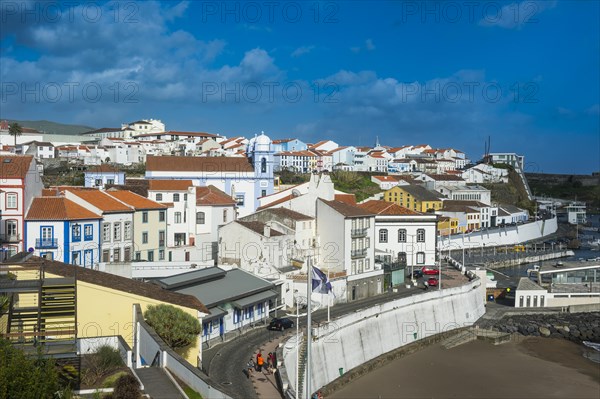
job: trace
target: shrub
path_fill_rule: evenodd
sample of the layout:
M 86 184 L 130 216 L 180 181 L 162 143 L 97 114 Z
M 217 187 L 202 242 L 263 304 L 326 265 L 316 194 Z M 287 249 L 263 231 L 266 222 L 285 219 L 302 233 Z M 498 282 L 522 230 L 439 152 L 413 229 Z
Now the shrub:
M 119 351 L 108 346 L 101 346 L 96 353 L 86 356 L 86 365 L 81 374 L 82 381 L 87 385 L 93 385 L 104 375 L 111 373 L 124 365 L 120 355 Z
M 134 376 L 129 374 L 121 376 L 117 381 L 112 397 L 115 399 L 138 399 L 141 397 L 141 393 L 138 381 Z
M 199 320 L 180 309 L 170 305 L 150 305 L 144 315 L 144 316 L 149 325 L 153 327 L 157 334 L 173 349 L 187 346 L 193 342 L 201 331 Z

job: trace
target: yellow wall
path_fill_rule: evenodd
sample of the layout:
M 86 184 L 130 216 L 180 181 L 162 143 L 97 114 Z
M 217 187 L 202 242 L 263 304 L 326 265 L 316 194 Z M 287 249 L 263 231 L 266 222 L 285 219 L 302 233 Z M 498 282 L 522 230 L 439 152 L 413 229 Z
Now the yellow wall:
M 444 220 L 438 221 L 438 229 L 440 233 L 440 235 L 445 236 L 449 235 L 450 234 L 456 234 L 458 231 L 458 219 L 456 218 L 449 218 L 448 220 Z
M 79 338 L 99 336 L 121 335 L 133 349 L 133 318 L 134 312 L 133 305 L 137 303 L 141 306 L 142 313 L 146 311 L 149 305 L 170 304 L 160 301 L 84 282 L 77 281 L 77 302 L 78 334 Z M 194 345 L 189 348 L 182 354 L 191 365 L 198 366 L 198 356 L 201 356 L 200 335 Z M 173 305 L 196 318 L 198 318 L 198 311 L 194 309 Z
M 426 212 L 430 209 L 438 210 L 442 208 L 442 201 L 421 201 L 415 198 L 404 190 L 403 190 L 401 186 L 397 186 L 387 190 L 384 194 L 384 200 L 388 202 L 392 202 L 399 205 L 412 210 L 420 212 Z

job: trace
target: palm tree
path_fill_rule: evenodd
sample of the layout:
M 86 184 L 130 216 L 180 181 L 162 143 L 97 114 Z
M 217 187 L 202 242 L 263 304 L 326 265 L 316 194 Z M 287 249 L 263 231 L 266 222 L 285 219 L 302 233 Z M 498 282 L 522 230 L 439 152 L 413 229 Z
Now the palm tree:
M 16 153 L 17 137 L 22 135 L 22 128 L 19 124 L 15 122 L 9 126 L 9 134 L 14 137 L 14 143 L 15 151 Z

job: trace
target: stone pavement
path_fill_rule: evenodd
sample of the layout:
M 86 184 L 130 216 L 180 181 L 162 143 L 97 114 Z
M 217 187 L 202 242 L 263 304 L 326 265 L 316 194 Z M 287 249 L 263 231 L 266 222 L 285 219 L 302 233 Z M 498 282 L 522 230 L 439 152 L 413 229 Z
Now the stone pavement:
M 254 371 L 251 375 L 251 379 L 258 397 L 261 399 L 281 399 L 282 397 L 277 387 L 276 379 L 274 374 L 267 372 L 264 367 L 262 372 Z M 276 352 L 278 345 L 289 337 L 287 336 L 280 336 L 275 340 L 264 343 L 260 348 L 262 354 L 265 360 L 269 352 Z M 256 356 L 256 353 L 254 353 L 254 360 Z M 281 359 L 277 360 L 281 362 Z M 264 364 L 266 365 L 266 359 Z

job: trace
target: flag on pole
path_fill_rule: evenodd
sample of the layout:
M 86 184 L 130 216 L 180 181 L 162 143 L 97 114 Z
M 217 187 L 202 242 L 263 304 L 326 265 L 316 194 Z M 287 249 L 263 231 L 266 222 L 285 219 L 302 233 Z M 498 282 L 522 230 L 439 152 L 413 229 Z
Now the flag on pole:
M 327 294 L 332 293 L 332 287 L 330 282 L 327 276 L 318 268 L 313 266 L 312 269 L 312 292 L 317 293 L 323 294 Z

